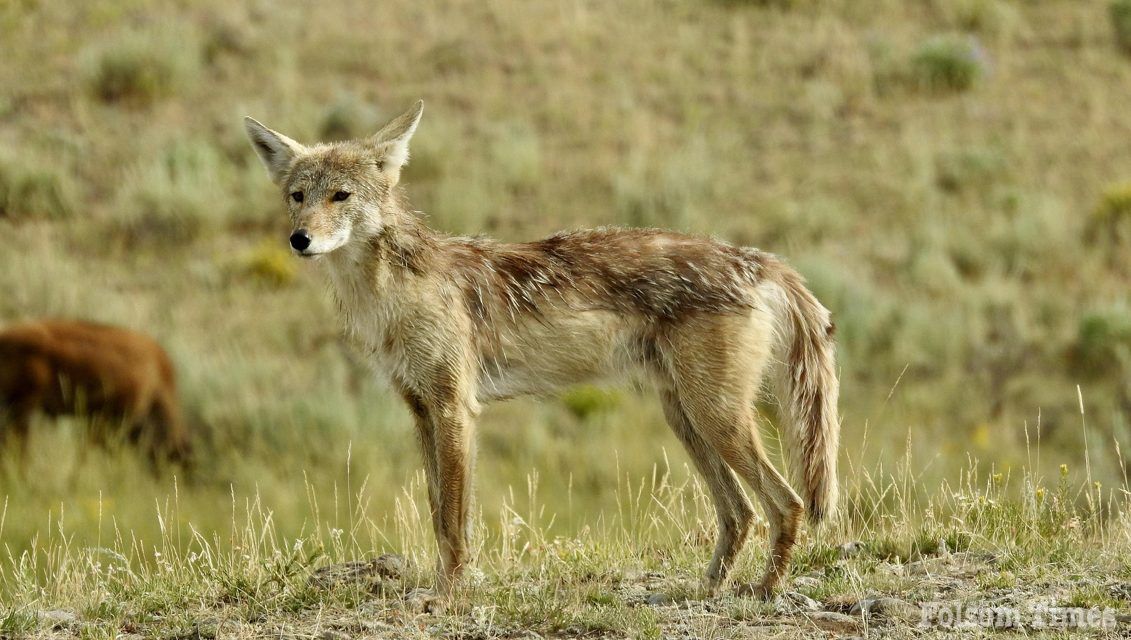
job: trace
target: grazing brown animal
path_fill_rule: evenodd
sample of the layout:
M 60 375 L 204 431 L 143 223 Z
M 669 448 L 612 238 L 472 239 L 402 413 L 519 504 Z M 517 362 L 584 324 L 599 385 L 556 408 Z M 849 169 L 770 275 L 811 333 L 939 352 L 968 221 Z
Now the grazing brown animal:
M 739 591 L 767 595 L 784 576 L 803 513 L 815 524 L 830 515 L 837 501 L 838 391 L 831 315 L 806 288 L 800 275 L 771 253 L 654 229 L 599 229 L 562 233 L 536 242 L 504 243 L 482 238 L 453 237 L 431 230 L 408 206 L 398 181 L 423 109 L 420 103 L 369 139 L 307 147 L 248 118 L 247 133 L 280 192 L 293 224 L 290 245 L 300 257 L 323 260 L 348 333 L 363 356 L 388 374 L 414 414 L 428 481 L 431 513 L 440 551 L 440 597 L 449 591 L 466 562 L 475 418 L 484 402 L 526 394 L 545 394 L 582 380 L 644 378 L 658 390 L 669 424 L 708 483 L 717 511 L 719 538 L 705 581 L 711 591 L 723 582 L 752 525 L 754 511 L 738 480 L 747 482 L 761 502 L 770 523 L 771 554 L 762 580 Z M 767 458 L 756 427 L 754 403 L 765 375 L 772 382 L 780 401 L 786 446 L 800 497 Z
M 91 441 L 104 445 L 111 439 L 120 438 L 143 449 L 152 461 L 185 462 L 190 454 L 190 444 L 178 406 L 174 368 L 166 352 L 153 339 L 133 331 L 84 321 L 44 320 L 12 325 L 0 331 L 0 418 L 0 446 L 19 445 L 21 459 L 26 458 L 31 417 L 38 412 L 53 417 L 64 415 L 87 415 L 96 418 L 92 425 Z

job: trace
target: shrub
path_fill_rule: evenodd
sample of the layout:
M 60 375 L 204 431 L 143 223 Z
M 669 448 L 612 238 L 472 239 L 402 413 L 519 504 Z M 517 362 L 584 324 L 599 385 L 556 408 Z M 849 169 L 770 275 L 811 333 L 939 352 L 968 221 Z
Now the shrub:
M 267 240 L 261 243 L 250 253 L 245 257 L 242 270 L 247 275 L 258 281 L 273 287 L 283 287 L 293 283 L 297 274 L 296 261 L 283 246 L 281 242 Z
M 1113 244 L 1131 244 L 1131 183 L 1125 183 L 1111 187 L 1104 192 L 1086 227 L 1088 238 L 1093 241 L 1102 238 Z
M 562 402 L 571 413 L 580 420 L 585 421 L 598 414 L 609 412 L 617 408 L 620 403 L 620 398 L 612 392 L 591 385 L 583 385 L 570 390 L 562 396 Z
M 1110 10 L 1109 14 L 1113 25 L 1116 44 L 1126 53 L 1131 54 L 1131 0 L 1113 0 L 1110 6 Z
M 214 64 L 225 56 L 246 57 L 252 53 L 254 36 L 250 26 L 244 21 L 238 20 L 233 16 L 211 15 L 204 18 L 203 23 L 204 35 L 201 48 L 202 57 L 208 64 Z
M 936 183 L 943 190 L 954 193 L 985 188 L 1004 172 L 1006 161 L 1002 154 L 992 149 L 975 148 L 971 149 L 963 149 L 941 153 L 935 158 Z
M 343 93 L 326 111 L 322 119 L 319 130 L 320 140 L 331 141 L 346 140 L 366 137 L 377 132 L 380 118 L 376 109 L 354 93 Z
M 984 33 L 1001 33 L 1006 32 L 1017 22 L 1019 18 L 1016 8 L 1001 0 L 952 0 L 944 6 L 944 12 L 955 26 L 964 30 L 978 31 Z
M 949 35 L 934 37 L 923 43 L 913 55 L 910 68 L 914 81 L 922 88 L 933 91 L 964 91 L 970 89 L 988 70 L 988 62 L 984 51 L 975 39 L 966 36 Z
M 613 189 L 619 222 L 631 226 L 661 227 L 680 229 L 689 229 L 695 218 L 695 205 L 710 188 L 712 164 L 704 140 L 696 140 L 690 145 L 668 154 L 660 154 L 659 162 L 650 157 L 640 156 L 631 160 L 625 171 L 614 177 Z
M 173 94 L 192 78 L 197 70 L 200 59 L 200 47 L 185 29 L 122 34 L 88 54 L 85 71 L 85 82 L 92 94 L 106 102 L 119 102 L 143 105 Z
M 532 190 L 540 183 L 542 165 L 540 140 L 537 134 L 532 128 L 522 125 L 513 125 L 502 128 L 493 138 L 490 147 L 490 155 L 492 163 L 492 173 L 498 177 L 506 187 L 514 191 Z
M 221 166 L 223 160 L 218 151 L 209 144 L 189 141 L 177 143 L 165 151 L 156 162 L 149 161 L 136 169 L 120 196 L 122 216 L 119 227 L 130 242 L 184 242 L 193 240 L 199 236 L 208 224 L 218 224 L 227 216 L 230 206 L 223 179 L 226 175 Z
M 51 218 L 56 219 L 68 217 L 74 211 L 75 203 L 72 183 L 62 172 L 33 164 L 29 165 L 25 160 L 16 161 L 10 158 L 0 159 L 0 218 L 18 219 L 31 218 Z
M 1091 312 L 1081 318 L 1078 325 L 1076 338 L 1069 351 L 1069 359 L 1073 369 L 1079 373 L 1097 377 L 1117 373 L 1123 367 L 1131 365 L 1131 315 L 1125 307 Z

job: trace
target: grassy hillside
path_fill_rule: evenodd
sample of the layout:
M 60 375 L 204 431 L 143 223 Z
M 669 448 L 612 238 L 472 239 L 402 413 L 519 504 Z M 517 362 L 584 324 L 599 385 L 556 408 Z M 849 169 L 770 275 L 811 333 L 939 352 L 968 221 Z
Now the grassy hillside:
M 82 422 L 41 423 L 25 473 L 4 453 L 0 539 L 12 557 L 5 574 L 9 589 L 26 594 L 28 574 L 46 575 L 59 546 L 163 545 L 168 531 L 197 532 L 226 555 L 249 512 L 265 518 L 280 541 L 343 528 L 356 517 L 387 525 L 340 557 L 412 545 L 393 524 L 418 466 L 407 413 L 393 395 L 350 361 L 336 341 L 338 327 L 317 265 L 296 262 L 285 252 L 286 222 L 271 186 L 243 136 L 240 120 L 247 113 L 301 141 L 365 135 L 420 97 L 427 104 L 405 179 L 413 202 L 439 229 L 525 240 L 564 228 L 608 224 L 665 226 L 714 236 L 783 254 L 805 274 L 838 323 L 849 509 L 841 538 L 900 504 L 893 493 L 858 490 L 899 470 L 901 501 L 926 501 L 943 481 L 957 483 L 973 458 L 986 477 L 1032 475 L 1032 485 L 1011 484 L 1016 501 L 1068 463 L 1071 486 L 1127 487 L 1119 451 L 1131 445 L 1131 173 L 1131 33 L 1127 10 L 1081 0 L 806 0 L 529 3 L 518 0 L 367 3 L 330 0 L 313 8 L 297 3 L 16 0 L 0 4 L 0 320 L 74 315 L 127 325 L 155 335 L 174 355 L 204 460 L 193 478 L 151 477 L 129 451 L 80 455 Z M 490 408 L 480 421 L 478 493 L 490 531 L 536 468 L 546 535 L 573 534 L 596 522 L 615 522 L 625 503 L 616 488 L 651 477 L 660 461 L 686 476 L 683 455 L 647 393 L 582 388 L 552 402 L 517 401 Z

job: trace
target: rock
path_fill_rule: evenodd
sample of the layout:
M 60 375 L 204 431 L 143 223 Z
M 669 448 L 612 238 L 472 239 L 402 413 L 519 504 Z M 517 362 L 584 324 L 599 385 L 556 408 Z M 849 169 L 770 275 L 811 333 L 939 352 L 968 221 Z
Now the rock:
M 41 623 L 53 629 L 58 629 L 66 627 L 77 622 L 77 617 L 75 613 L 65 610 L 46 610 L 38 612 L 38 617 Z
M 1131 582 L 1121 582 L 1108 585 L 1108 589 L 1112 596 L 1124 600 L 1131 600 Z
M 882 562 L 876 566 L 876 571 L 896 576 L 904 576 L 907 570 L 905 565 L 888 562 Z
M 820 629 L 834 633 L 847 634 L 855 634 L 860 632 L 862 627 L 860 619 L 840 613 L 827 611 L 820 611 L 810 613 L 806 615 L 807 619 Z
M 880 598 L 863 599 L 856 603 L 849 611 L 849 615 L 862 616 L 870 619 L 875 615 L 889 620 L 898 621 L 910 624 L 918 624 L 922 619 L 922 610 L 918 606 L 897 598 L 889 597 L 878 597 Z
M 345 584 L 355 584 L 368 585 L 372 591 L 382 591 L 383 580 L 400 580 L 407 571 L 407 563 L 403 556 L 396 554 L 384 554 L 370 561 L 355 561 L 326 566 L 314 571 L 309 579 L 310 585 L 322 588 L 328 588 Z
M 408 568 L 406 559 L 402 556 L 398 554 L 384 554 L 371 561 L 373 568 L 381 577 L 389 579 L 399 579 L 403 577 Z
M 773 598 L 772 604 L 776 612 L 783 615 L 787 615 L 799 612 L 813 611 L 817 611 L 821 609 L 821 605 L 815 600 L 803 594 L 796 592 L 787 592 Z
M 432 590 L 423 588 L 417 588 L 408 592 L 405 596 L 405 602 L 408 609 L 413 612 L 417 613 L 442 614 L 445 608 L 445 601 Z
M 851 541 L 843 544 L 838 547 L 838 554 L 840 558 L 845 559 L 858 556 L 866 550 L 866 546 L 864 542 L 860 541 Z
M 800 576 L 793 579 L 793 584 L 795 588 L 802 589 L 815 589 L 821 586 L 821 582 L 818 578 L 810 576 Z

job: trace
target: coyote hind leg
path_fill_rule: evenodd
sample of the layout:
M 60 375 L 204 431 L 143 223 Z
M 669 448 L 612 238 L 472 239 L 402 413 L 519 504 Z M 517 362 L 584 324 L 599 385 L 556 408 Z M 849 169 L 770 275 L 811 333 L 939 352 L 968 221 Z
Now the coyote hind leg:
M 718 538 L 713 556 L 706 573 L 705 586 L 713 594 L 726 578 L 728 572 L 746 540 L 754 515 L 753 507 L 741 487 L 732 469 L 728 467 L 722 458 L 695 430 L 683 409 L 675 392 L 670 390 L 662 390 L 661 395 L 665 416 L 668 423 L 708 485 L 715 506 L 718 524 Z
M 749 484 L 761 503 L 769 522 L 770 555 L 765 573 L 760 584 L 741 588 L 739 593 L 763 597 L 768 596 L 786 573 L 803 512 L 803 502 L 768 459 L 756 430 L 752 409 L 747 407 L 730 412 L 720 411 L 714 407 L 696 406 L 687 410 L 692 423 L 728 464 Z
M 756 428 L 754 404 L 763 374 L 771 358 L 772 323 L 762 315 L 755 313 L 748 317 L 707 318 L 691 322 L 671 336 L 668 364 L 680 403 L 695 433 L 741 478 L 747 482 L 761 503 L 769 524 L 770 553 L 767 568 L 759 585 L 739 591 L 762 596 L 768 595 L 785 575 L 803 512 L 803 502 L 772 464 L 767 456 Z

